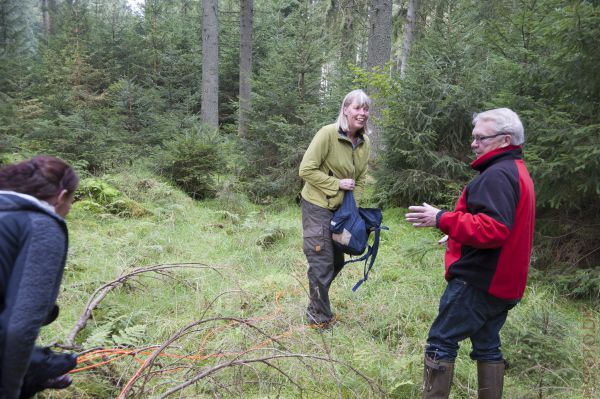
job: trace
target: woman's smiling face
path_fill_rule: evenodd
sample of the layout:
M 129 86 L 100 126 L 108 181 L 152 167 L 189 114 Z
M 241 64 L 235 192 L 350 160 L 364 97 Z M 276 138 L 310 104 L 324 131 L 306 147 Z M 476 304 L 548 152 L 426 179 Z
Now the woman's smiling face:
M 363 105 L 359 104 L 355 99 L 350 105 L 344 108 L 344 115 L 346 116 L 348 124 L 348 131 L 353 134 L 362 129 L 366 126 L 368 120 L 369 114 L 369 108 L 367 104 Z

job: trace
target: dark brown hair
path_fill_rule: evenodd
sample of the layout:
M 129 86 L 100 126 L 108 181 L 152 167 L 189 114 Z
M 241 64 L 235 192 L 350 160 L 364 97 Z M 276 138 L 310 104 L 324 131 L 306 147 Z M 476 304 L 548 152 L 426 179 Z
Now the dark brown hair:
M 41 200 L 48 200 L 59 194 L 65 189 L 70 194 L 74 192 L 78 185 L 79 179 L 72 167 L 60 159 L 49 156 L 37 156 L 29 160 L 14 164 L 8 165 L 0 169 L 0 190 L 9 190 L 33 196 Z

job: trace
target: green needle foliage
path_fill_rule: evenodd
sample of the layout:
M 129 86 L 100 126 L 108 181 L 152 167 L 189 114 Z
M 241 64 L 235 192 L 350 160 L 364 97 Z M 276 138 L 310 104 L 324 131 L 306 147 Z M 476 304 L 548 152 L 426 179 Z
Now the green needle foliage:
M 214 176 L 221 171 L 225 164 L 223 158 L 222 139 L 217 133 L 208 127 L 202 125 L 194 131 L 189 131 L 166 143 L 163 150 L 158 157 L 158 171 L 171 180 L 187 194 L 196 199 L 201 199 L 213 197 L 216 191 L 214 180 Z
M 572 276 L 571 287 L 579 286 L 578 296 L 597 297 L 597 289 L 584 289 L 572 270 L 597 268 L 600 263 L 600 208 L 600 182 L 594 177 L 600 173 L 600 98 L 598 73 L 592 66 L 600 62 L 598 42 L 589 35 L 600 35 L 598 3 L 585 1 L 566 3 L 552 0 L 530 2 L 442 2 L 427 12 L 431 19 L 421 29 L 412 51 L 407 75 L 402 79 L 394 68 L 379 74 L 359 74 L 360 83 L 376 87 L 387 107 L 383 115 L 385 149 L 375 175 L 378 183 L 377 195 L 381 204 L 404 206 L 424 201 L 449 208 L 473 173 L 467 166 L 472 159 L 469 148 L 472 113 L 498 107 L 510 107 L 522 117 L 526 132 L 525 157 L 535 183 L 538 204 L 535 267 L 560 272 L 562 282 Z

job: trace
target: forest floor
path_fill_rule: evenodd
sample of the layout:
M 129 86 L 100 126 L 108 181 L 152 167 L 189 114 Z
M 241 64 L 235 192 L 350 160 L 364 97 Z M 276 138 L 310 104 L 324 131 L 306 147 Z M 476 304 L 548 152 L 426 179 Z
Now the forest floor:
M 41 343 L 65 343 L 97 288 L 125 275 L 95 306 L 85 328 L 77 332 L 73 343 L 82 354 L 72 387 L 64 391 L 43 393 L 42 397 L 63 398 L 156 398 L 165 396 L 195 398 L 370 398 L 420 398 L 423 349 L 428 329 L 437 312 L 438 300 L 446 284 L 443 278 L 443 248 L 436 243 L 442 234 L 431 229 L 415 229 L 402 220 L 406 209 L 385 209 L 384 222 L 391 230 L 383 232 L 378 259 L 369 278 L 355 293 L 351 289 L 364 273 L 361 263 L 348 265 L 332 285 L 330 295 L 338 323 L 325 331 L 306 324 L 304 317 L 307 300 L 306 261 L 303 254 L 300 209 L 293 203 L 276 202 L 262 206 L 252 204 L 236 191 L 221 192 L 218 200 L 194 201 L 161 180 L 142 172 L 104 176 L 102 180 L 123 192 L 119 205 L 88 201 L 77 202 L 68 218 L 70 233 L 70 254 L 59 299 L 61 314 L 56 322 L 42 330 Z M 598 305 L 565 299 L 533 269 L 524 300 L 512 311 L 502 332 L 503 350 L 510 364 L 505 381 L 505 398 L 598 398 L 600 356 L 600 319 Z M 463 342 L 457 361 L 452 398 L 476 397 L 476 367 L 469 358 L 470 342 Z

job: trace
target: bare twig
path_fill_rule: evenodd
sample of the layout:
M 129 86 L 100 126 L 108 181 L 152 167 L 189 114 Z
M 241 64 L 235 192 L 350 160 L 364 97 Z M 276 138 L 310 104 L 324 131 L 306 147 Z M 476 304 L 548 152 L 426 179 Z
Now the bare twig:
M 288 381 L 298 388 L 298 389 L 301 393 L 303 390 L 302 386 L 299 385 L 293 378 L 280 368 L 266 360 L 263 363 L 272 368 L 276 370 L 285 377 L 286 377 Z
M 591 255 L 600 250 L 600 247 L 596 247 L 596 248 L 582 256 L 573 263 L 576 265 L 578 264 L 587 257 Z
M 282 375 L 302 392 L 304 388 L 282 369 L 271 362 L 274 360 L 284 358 L 295 358 L 308 367 L 304 362 L 308 360 L 317 360 L 344 365 L 369 383 L 373 391 L 382 394 L 381 388 L 368 377 L 350 365 L 331 358 L 307 354 L 290 353 L 276 337 L 271 336 L 253 324 L 249 320 L 230 317 L 214 317 L 193 322 L 182 328 L 174 334 L 150 355 L 123 388 L 118 398 L 125 399 L 133 391 L 136 381 L 143 379 L 142 385 L 135 390 L 142 396 L 145 392 L 145 387 L 149 379 L 156 374 L 150 371 L 157 357 L 174 342 L 189 334 L 198 330 L 198 326 L 212 322 L 220 321 L 231 322 L 249 327 L 275 344 L 279 349 L 275 347 L 265 348 L 261 346 L 249 350 L 228 354 L 234 357 L 222 362 L 204 370 L 197 374 L 189 380 L 184 382 L 179 385 L 168 390 L 162 397 L 166 397 L 171 394 L 187 387 L 204 378 L 209 378 L 220 370 L 230 367 L 247 366 L 253 363 L 261 363 L 275 370 Z M 267 356 L 248 358 L 249 354 L 267 350 L 278 352 Z
M 252 363 L 259 362 L 270 365 L 269 360 L 288 358 L 310 359 L 339 364 L 349 368 L 368 383 L 372 389 L 383 395 L 383 391 L 369 378 L 348 364 L 332 359 L 315 355 L 292 353 L 285 354 L 277 354 L 255 358 L 232 359 L 231 361 L 225 362 L 212 367 L 198 374 L 189 380 L 172 388 L 159 397 L 160 399 L 165 398 L 176 392 L 177 392 L 214 373 L 225 368 L 236 366 L 243 366 Z
M 541 236 L 547 239 L 551 239 L 555 240 L 564 238 L 571 235 L 575 234 L 582 230 L 590 228 L 594 228 L 600 226 L 600 224 L 592 224 L 588 225 L 584 225 L 579 227 L 578 228 L 561 235 L 557 236 L 549 236 L 543 235 Z
M 143 370 L 143 369 L 152 367 L 155 359 L 163 350 L 173 342 L 190 333 L 197 332 L 191 328 L 198 326 L 197 325 L 203 324 L 202 322 L 205 316 L 208 311 L 217 300 L 221 297 L 229 293 L 238 291 L 225 291 L 216 296 L 206 307 L 203 312 L 201 316 L 199 321 L 192 323 L 180 330 L 171 337 L 167 342 L 174 338 L 166 347 L 164 344 L 155 351 L 146 361 L 140 368 L 136 374 L 139 376 Z M 142 385 L 141 389 L 144 390 L 146 384 L 150 376 L 146 376 Z M 133 384 L 135 376 L 130 379 L 129 383 Z M 213 318 L 208 320 L 214 320 Z
M 119 398 L 125 398 L 127 394 L 135 382 L 141 375 L 144 371 L 152 366 L 157 356 L 175 341 L 188 334 L 191 329 L 199 325 L 214 321 L 229 321 L 246 325 L 254 329 L 272 341 L 282 346 L 278 339 L 269 335 L 262 330 L 251 323 L 247 320 L 238 318 L 228 317 L 213 317 L 215 318 L 204 319 L 194 322 L 184 327 L 174 334 L 162 345 L 153 352 L 126 385 L 119 396 Z M 142 390 L 147 381 L 146 377 Z M 224 293 L 216 297 L 222 296 Z
M 89 319 L 91 318 L 92 312 L 105 297 L 116 287 L 141 274 L 150 272 L 165 273 L 167 270 L 179 268 L 190 268 L 203 269 L 207 268 L 218 272 L 219 268 L 199 263 L 178 263 L 176 264 L 161 264 L 138 268 L 123 274 L 114 280 L 96 289 L 90 297 L 79 319 L 62 347 L 67 348 L 75 348 L 74 342 L 77 335 L 80 331 L 84 329 Z
M 211 319 L 200 320 L 193 322 L 182 328 L 174 334 L 150 355 L 136 372 L 130 379 L 122 390 L 118 398 L 120 399 L 124 399 L 131 390 L 133 385 L 145 370 L 153 365 L 154 361 L 159 355 L 161 353 L 174 342 L 183 336 L 187 334 L 188 330 L 201 324 L 207 323 L 216 320 L 222 320 L 227 318 L 209 318 Z

